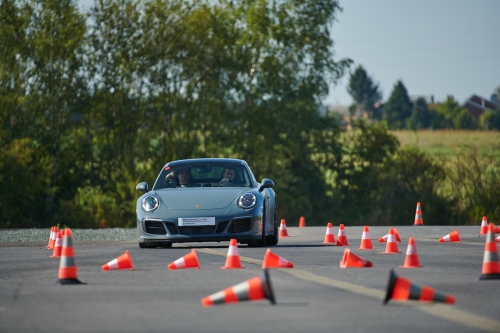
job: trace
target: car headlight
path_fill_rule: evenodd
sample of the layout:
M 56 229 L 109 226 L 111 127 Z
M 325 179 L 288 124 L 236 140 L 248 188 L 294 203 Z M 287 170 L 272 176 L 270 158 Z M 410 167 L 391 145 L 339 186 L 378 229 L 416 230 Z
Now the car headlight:
M 153 211 L 158 208 L 159 204 L 159 201 L 157 197 L 152 195 L 149 195 L 142 200 L 142 207 L 144 211 L 149 212 Z
M 250 193 L 244 193 L 238 200 L 238 206 L 242 208 L 247 209 L 251 208 L 256 205 L 257 200 L 254 194 Z

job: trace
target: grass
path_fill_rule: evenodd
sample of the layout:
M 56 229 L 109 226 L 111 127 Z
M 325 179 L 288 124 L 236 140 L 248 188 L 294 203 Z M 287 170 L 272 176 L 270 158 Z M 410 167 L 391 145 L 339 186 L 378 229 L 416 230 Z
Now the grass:
M 396 136 L 399 140 L 402 146 L 417 146 L 422 150 L 436 156 L 447 157 L 452 157 L 456 156 L 458 148 L 467 145 L 477 147 L 479 154 L 494 150 L 499 153 L 500 137 L 500 132 L 496 131 L 477 131 L 455 130 L 421 130 L 417 131 L 401 130 L 399 131 L 391 131 L 390 133 Z

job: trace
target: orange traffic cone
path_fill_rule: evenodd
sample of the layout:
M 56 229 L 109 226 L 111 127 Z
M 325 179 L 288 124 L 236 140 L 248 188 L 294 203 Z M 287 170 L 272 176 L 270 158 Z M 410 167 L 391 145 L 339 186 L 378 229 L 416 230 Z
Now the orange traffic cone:
M 57 235 L 56 240 L 54 245 L 54 249 L 53 253 L 51 257 L 54 258 L 58 258 L 61 256 L 63 239 L 62 232 L 58 232 Z
M 390 273 L 386 296 L 384 300 L 384 305 L 391 299 L 398 301 L 405 301 L 411 299 L 430 302 L 441 302 L 449 304 L 455 304 L 455 297 L 450 295 L 443 294 L 428 286 L 421 286 L 414 284 L 409 280 L 395 275 L 394 271 L 391 269 Z
M 457 229 L 451 233 L 439 239 L 439 242 L 460 242 L 460 237 Z
M 493 231 L 494 229 L 494 224 L 490 223 L 488 227 L 488 233 L 486 239 L 483 261 L 482 270 L 482 274 L 479 279 L 481 280 L 490 279 L 500 279 L 500 263 L 497 245 L 494 239 Z
M 77 269 L 74 257 L 74 250 L 72 244 L 72 233 L 71 229 L 67 228 L 64 230 L 62 250 L 60 260 L 59 270 L 57 283 L 64 285 L 69 284 L 84 284 L 77 277 Z
M 53 250 L 54 248 L 55 242 L 57 237 L 58 229 L 58 228 L 54 226 L 53 228 L 54 228 L 52 232 L 51 233 L 49 242 L 49 246 L 46 248 Z
M 388 235 L 386 247 L 385 252 L 381 252 L 384 254 L 396 253 L 400 253 L 399 249 L 398 251 L 398 246 L 396 241 L 393 229 L 391 228 Z
M 305 217 L 303 216 L 301 216 L 299 220 L 299 228 L 301 228 L 305 227 Z
M 481 225 L 479 235 L 486 235 L 488 232 L 488 224 L 487 217 L 485 216 L 483 216 Z
M 496 242 L 500 242 L 500 236 L 497 236 L 496 238 Z
M 196 252 L 193 248 L 191 252 L 176 260 L 168 265 L 168 269 L 172 270 L 181 269 L 195 268 L 199 269 L 200 268 L 199 263 Z
M 200 303 L 205 307 L 208 307 L 216 304 L 233 303 L 243 301 L 252 301 L 264 299 L 268 299 L 272 304 L 276 304 L 275 298 L 270 279 L 269 274 L 267 270 L 263 270 L 261 276 L 257 276 L 248 280 L 203 298 Z
M 344 225 L 345 224 L 340 224 L 337 238 L 337 242 L 336 245 L 339 246 L 347 246 L 349 245 L 347 239 L 345 232 Z
M 378 241 L 379 243 L 386 242 L 387 242 L 388 236 L 389 238 L 389 233 L 385 235 L 384 236 L 379 238 Z
M 496 227 L 498 228 L 494 229 L 493 233 L 496 234 L 496 233 L 500 233 L 500 227 Z
M 50 246 L 52 237 L 54 230 L 54 226 L 52 226 L 51 229 L 49 236 L 48 244 L 47 244 L 46 248 L 49 249 L 50 249 Z
M 286 223 L 284 219 L 281 219 L 280 229 L 279 234 L 279 238 L 284 238 L 289 237 L 286 226 Z
M 267 249 L 267 250 L 264 257 L 262 267 L 263 269 L 268 268 L 293 268 L 294 264 L 291 262 L 271 252 L 271 249 Z
M 229 246 L 226 260 L 225 265 L 222 269 L 236 269 L 243 268 L 241 265 L 238 248 L 236 239 L 232 239 L 230 240 L 230 244 Z
M 393 228 L 394 233 L 396 241 L 399 242 L 401 242 L 401 239 L 397 228 Z
M 112 270 L 127 269 L 134 270 L 133 264 L 130 255 L 128 251 L 126 249 L 125 253 L 103 265 L 101 269 L 105 271 Z
M 417 253 L 415 240 L 412 236 L 409 240 L 406 254 L 405 261 L 403 266 L 398 266 L 401 268 L 415 268 L 422 267 L 419 262 L 419 258 Z
M 360 250 L 373 250 L 373 248 L 371 240 L 368 226 L 364 226 L 364 229 L 362 234 L 361 243 L 359 249 Z
M 397 242 L 401 242 L 401 240 L 397 228 L 391 228 L 390 227 L 389 232 L 392 230 L 395 237 L 395 239 Z M 389 238 L 389 233 L 378 239 L 378 242 L 387 242 L 388 236 Z
M 415 216 L 414 225 L 417 226 L 423 226 L 423 221 L 421 209 L 420 202 L 417 202 L 417 204 Z
M 332 223 L 330 222 L 328 222 L 325 236 L 323 244 L 335 244 L 335 241 L 333 232 Z
M 355 267 L 372 267 L 373 263 L 361 257 L 356 255 L 349 250 L 351 249 L 345 249 L 344 254 L 341 261 L 340 262 L 340 268 Z

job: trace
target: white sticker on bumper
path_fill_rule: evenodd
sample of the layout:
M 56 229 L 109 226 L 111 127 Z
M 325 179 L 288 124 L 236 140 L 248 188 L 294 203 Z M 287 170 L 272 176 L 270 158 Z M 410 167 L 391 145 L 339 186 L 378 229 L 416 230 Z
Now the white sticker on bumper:
M 200 226 L 215 225 L 215 217 L 198 217 L 194 218 L 178 218 L 178 226 Z

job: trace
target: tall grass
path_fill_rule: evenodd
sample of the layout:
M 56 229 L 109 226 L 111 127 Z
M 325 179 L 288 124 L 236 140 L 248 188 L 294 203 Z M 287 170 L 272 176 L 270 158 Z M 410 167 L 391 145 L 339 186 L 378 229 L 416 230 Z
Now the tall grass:
M 447 157 L 456 157 L 459 152 L 459 148 L 466 146 L 474 146 L 480 156 L 485 154 L 494 153 L 495 149 L 500 143 L 500 132 L 496 131 L 478 131 L 456 130 L 422 130 L 416 131 L 402 130 L 400 131 L 391 131 L 390 133 L 396 136 L 403 147 L 408 146 L 414 146 L 434 156 Z M 500 150 L 496 152 L 500 155 Z

